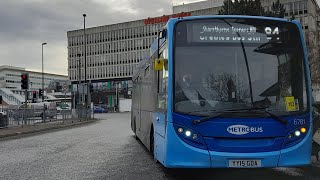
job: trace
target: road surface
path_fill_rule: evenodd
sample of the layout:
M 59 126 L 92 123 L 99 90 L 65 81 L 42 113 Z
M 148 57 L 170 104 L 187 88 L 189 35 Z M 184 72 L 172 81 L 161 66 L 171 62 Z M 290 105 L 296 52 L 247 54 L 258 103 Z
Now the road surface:
M 266 179 L 270 180 L 281 179 L 320 179 L 320 168 L 315 167 L 310 169 L 294 168 L 258 169 L 220 169 L 196 170 L 166 169 L 159 164 L 154 162 L 150 154 L 142 144 L 134 138 L 130 128 L 130 113 L 120 114 L 99 114 L 94 116 L 102 119 L 95 123 L 84 126 L 54 131 L 16 139 L 0 141 L 0 179 L 97 179 L 135 179 L 139 180 L 162 179 L 230 179 L 245 180 L 252 179 L 257 180 Z

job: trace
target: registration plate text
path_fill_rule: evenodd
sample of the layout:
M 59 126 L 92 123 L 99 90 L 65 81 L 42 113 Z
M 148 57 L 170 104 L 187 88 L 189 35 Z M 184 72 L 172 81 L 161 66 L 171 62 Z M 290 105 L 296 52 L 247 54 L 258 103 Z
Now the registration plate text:
M 229 167 L 245 168 L 256 167 L 261 167 L 261 160 L 252 160 L 248 159 L 250 160 L 229 160 Z

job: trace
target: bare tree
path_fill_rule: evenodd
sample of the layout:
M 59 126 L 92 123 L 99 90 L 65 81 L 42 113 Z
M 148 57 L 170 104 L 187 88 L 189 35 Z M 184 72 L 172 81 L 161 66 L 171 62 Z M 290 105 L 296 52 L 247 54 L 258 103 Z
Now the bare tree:
M 214 74 L 212 73 L 208 75 L 206 79 L 206 83 L 209 89 L 215 92 L 212 96 L 211 98 L 220 101 L 225 101 L 244 102 L 247 100 L 246 99 L 250 98 L 249 90 L 247 86 L 241 80 L 237 80 L 236 76 L 232 74 L 225 73 L 221 74 Z
M 317 32 L 313 31 L 310 31 L 305 33 L 306 36 L 307 52 L 309 60 L 310 69 L 311 77 L 311 82 L 313 86 L 314 87 L 319 86 L 320 82 L 320 68 L 319 57 L 319 53 L 318 40 L 320 39 L 318 36 Z

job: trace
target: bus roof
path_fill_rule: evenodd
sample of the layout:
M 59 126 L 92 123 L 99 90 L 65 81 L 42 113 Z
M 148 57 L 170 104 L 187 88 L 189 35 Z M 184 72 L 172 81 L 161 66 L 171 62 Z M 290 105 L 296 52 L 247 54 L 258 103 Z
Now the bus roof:
M 286 22 L 290 21 L 284 18 L 270 17 L 260 16 L 256 16 L 238 15 L 204 15 L 202 16 L 190 16 L 179 18 L 171 18 L 168 22 L 171 20 L 185 20 L 202 19 L 219 18 L 229 18 L 227 19 L 233 18 L 237 18 L 252 19 L 256 19 L 271 20 L 282 21 Z

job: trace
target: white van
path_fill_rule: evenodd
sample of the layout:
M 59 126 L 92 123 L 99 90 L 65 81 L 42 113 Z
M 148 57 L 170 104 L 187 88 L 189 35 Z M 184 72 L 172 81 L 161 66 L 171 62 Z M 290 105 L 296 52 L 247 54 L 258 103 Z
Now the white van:
M 25 111 L 25 104 L 20 105 L 17 110 L 14 111 L 13 114 L 14 119 L 18 119 L 23 118 L 23 114 L 26 113 L 26 117 L 28 118 L 41 117 L 48 117 L 52 118 L 56 116 L 57 114 L 57 112 L 56 103 L 50 102 L 41 102 L 39 103 L 28 103 Z

